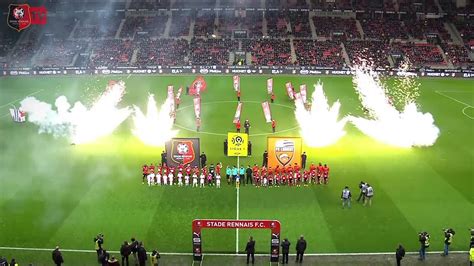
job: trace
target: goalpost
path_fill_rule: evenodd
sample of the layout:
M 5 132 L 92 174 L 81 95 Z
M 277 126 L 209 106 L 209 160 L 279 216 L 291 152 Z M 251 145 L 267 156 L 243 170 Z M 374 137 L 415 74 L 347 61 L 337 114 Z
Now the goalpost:
M 192 228 L 193 234 L 192 238 L 193 244 L 193 261 L 202 261 L 202 247 L 201 230 L 205 228 L 222 229 L 271 229 L 270 262 L 279 262 L 279 255 L 280 235 L 281 225 L 278 220 L 250 220 L 206 219 L 195 219 L 192 223 Z

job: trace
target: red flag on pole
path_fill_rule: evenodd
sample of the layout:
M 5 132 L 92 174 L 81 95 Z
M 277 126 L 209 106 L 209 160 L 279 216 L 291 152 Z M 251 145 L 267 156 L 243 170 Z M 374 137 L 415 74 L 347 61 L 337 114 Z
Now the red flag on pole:
M 242 102 L 239 102 L 237 106 L 233 121 L 234 124 L 238 122 L 237 121 L 241 120 L 240 119 L 242 106 Z

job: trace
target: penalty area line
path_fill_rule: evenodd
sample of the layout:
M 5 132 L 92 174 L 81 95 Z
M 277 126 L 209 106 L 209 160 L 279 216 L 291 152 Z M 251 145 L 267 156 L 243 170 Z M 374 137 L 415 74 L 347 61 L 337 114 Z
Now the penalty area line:
M 462 110 L 462 114 L 467 117 L 471 119 L 474 119 L 474 117 L 473 117 L 466 113 L 466 110 L 470 108 L 474 108 L 474 106 L 471 105 L 461 101 L 444 93 L 440 91 L 435 91 L 436 93 L 440 95 L 456 102 L 465 106 Z
M 41 89 L 39 90 L 34 92 L 27 95 L 22 98 L 20 98 L 5 104 L 0 106 L 0 108 L 2 108 L 8 106 L 25 98 L 26 97 L 28 97 L 39 93 L 43 91 L 45 89 Z
M 389 255 L 393 255 L 395 252 L 370 252 L 366 253 L 305 253 L 305 256 L 366 256 Z M 46 251 L 51 252 L 55 249 L 51 248 L 39 248 L 17 247 L 0 247 L 0 250 L 7 250 L 30 251 L 39 251 L 41 252 Z M 67 249 L 59 249 L 63 252 L 80 253 L 96 253 L 96 250 Z M 229 257 L 238 256 L 246 256 L 246 254 L 220 253 L 206 253 L 205 256 L 231 256 Z M 176 256 L 192 256 L 193 253 L 166 252 L 160 252 L 161 255 Z M 457 254 L 468 254 L 468 251 L 450 251 L 450 253 Z M 428 251 L 427 254 L 439 254 L 444 251 Z M 259 253 L 254 255 L 256 256 L 263 257 L 270 256 L 270 254 L 263 254 Z M 412 255 L 419 254 L 418 250 L 411 252 L 406 252 L 406 254 Z M 116 254 L 121 252 L 119 251 L 108 251 L 110 253 Z M 295 255 L 295 253 L 290 253 L 291 255 Z

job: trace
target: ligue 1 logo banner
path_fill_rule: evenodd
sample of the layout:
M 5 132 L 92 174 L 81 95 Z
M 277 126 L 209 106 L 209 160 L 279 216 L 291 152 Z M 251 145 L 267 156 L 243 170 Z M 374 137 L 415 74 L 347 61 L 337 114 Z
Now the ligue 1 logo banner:
M 194 167 L 195 166 L 199 166 L 200 144 L 200 138 L 173 138 L 165 144 L 167 156 L 167 162 L 169 166 L 177 166 L 181 164 L 185 165 L 189 164 Z
M 229 132 L 228 135 L 228 146 L 227 155 L 230 156 L 248 156 L 248 135 L 244 133 L 235 133 Z
M 293 166 L 296 162 L 300 167 L 301 165 L 302 142 L 301 138 L 295 137 L 268 137 L 267 141 L 268 153 L 268 166 L 274 168 L 277 166 L 284 167 Z

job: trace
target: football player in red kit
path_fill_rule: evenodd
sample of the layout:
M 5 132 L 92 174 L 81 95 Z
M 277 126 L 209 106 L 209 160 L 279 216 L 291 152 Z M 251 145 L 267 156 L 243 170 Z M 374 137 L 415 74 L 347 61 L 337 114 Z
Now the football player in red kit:
M 142 184 L 146 183 L 145 182 L 146 177 L 147 179 L 148 171 L 148 167 L 146 164 L 142 166 L 142 174 L 143 172 Z
M 281 179 L 281 175 L 280 173 L 276 173 L 275 176 L 275 184 L 278 188 L 280 185 Z
M 329 171 L 330 170 L 328 166 L 325 163 L 323 169 L 323 174 L 324 184 L 327 184 L 328 183 Z
M 190 164 L 187 164 L 186 168 L 185 169 L 186 174 L 187 176 L 191 176 L 191 168 Z
M 310 171 L 306 170 L 305 170 L 303 174 L 303 176 L 304 186 L 307 187 L 309 183 L 310 175 Z
M 260 176 L 258 172 L 258 171 L 253 175 L 254 177 L 254 181 L 255 185 L 257 188 L 260 187 Z
M 322 183 L 323 171 L 324 169 L 321 163 L 319 163 L 319 165 L 317 167 L 317 184 L 321 184 Z
M 222 167 L 222 163 L 219 162 L 216 166 L 215 170 L 216 174 L 217 175 L 221 176 L 220 175 Z

